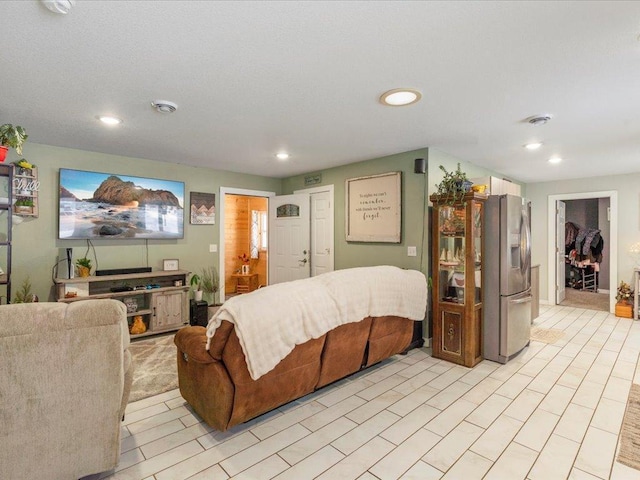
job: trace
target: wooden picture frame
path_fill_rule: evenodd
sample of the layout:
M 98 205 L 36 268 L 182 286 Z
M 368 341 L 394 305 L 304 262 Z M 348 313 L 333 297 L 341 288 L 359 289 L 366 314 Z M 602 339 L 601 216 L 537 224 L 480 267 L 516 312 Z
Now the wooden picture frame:
M 382 174 L 346 179 L 345 186 L 346 241 L 361 242 L 401 243 L 401 172 L 390 172 Z
M 197 225 L 215 225 L 215 194 L 211 193 L 195 192 L 190 192 L 190 224 Z

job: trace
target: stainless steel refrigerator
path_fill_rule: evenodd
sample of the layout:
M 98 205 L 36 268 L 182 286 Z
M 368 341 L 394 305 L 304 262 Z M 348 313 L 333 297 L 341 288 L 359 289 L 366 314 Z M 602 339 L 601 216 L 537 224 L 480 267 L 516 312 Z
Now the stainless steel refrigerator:
M 530 203 L 519 196 L 509 195 L 493 195 L 488 198 L 485 204 L 484 249 L 484 264 L 483 307 L 484 311 L 483 328 L 483 355 L 485 359 L 505 363 L 529 344 L 531 323 L 531 258 Z

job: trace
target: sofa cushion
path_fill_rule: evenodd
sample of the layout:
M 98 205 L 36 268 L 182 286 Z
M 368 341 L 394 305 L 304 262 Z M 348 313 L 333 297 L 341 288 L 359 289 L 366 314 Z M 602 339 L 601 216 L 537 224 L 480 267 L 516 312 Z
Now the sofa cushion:
M 413 334 L 413 321 L 405 318 L 390 316 L 373 318 L 371 325 L 366 366 L 372 365 L 395 354 L 403 352 L 410 345 Z

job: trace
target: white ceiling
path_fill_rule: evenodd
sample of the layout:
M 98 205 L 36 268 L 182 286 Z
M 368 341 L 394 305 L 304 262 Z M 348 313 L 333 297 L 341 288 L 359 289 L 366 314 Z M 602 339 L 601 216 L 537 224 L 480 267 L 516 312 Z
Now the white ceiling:
M 275 177 L 284 177 L 429 146 L 524 182 L 640 172 L 640 2 L 590 1 L 473 2 L 333 1 L 328 2 L 100 1 L 79 0 L 68 16 L 52 14 L 37 1 L 0 1 L 0 122 L 24 125 L 32 142 Z M 413 87 L 423 92 L 422 102 L 406 107 L 384 107 L 377 100 L 384 91 L 399 87 Z M 149 106 L 153 99 L 171 100 L 180 106 L 176 114 L 162 115 Z M 95 118 L 110 113 L 125 120 L 118 128 L 105 128 Z M 550 112 L 555 118 L 545 126 L 528 125 L 526 117 Z M 533 153 L 521 146 L 533 140 L 544 141 L 544 147 Z M 293 155 L 287 163 L 276 160 L 274 154 L 283 149 Z M 548 165 L 547 158 L 558 154 L 565 159 L 559 166 Z

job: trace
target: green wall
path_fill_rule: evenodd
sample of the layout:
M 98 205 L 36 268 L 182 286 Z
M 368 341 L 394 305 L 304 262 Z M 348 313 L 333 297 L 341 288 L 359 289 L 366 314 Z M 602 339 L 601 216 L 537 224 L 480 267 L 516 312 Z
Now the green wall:
M 413 173 L 415 158 L 427 158 L 428 149 L 421 149 L 337 167 L 318 172 L 322 174 L 322 183 L 312 186 L 334 185 L 335 215 L 335 254 L 334 258 L 336 270 L 353 267 L 388 264 L 400 267 L 420 270 L 424 272 L 428 255 L 423 255 L 422 266 L 420 262 L 423 242 L 422 235 L 427 235 L 428 229 L 424 221 L 424 194 L 426 175 Z M 398 171 L 402 172 L 402 214 L 401 243 L 377 243 L 345 242 L 345 180 L 352 178 Z M 288 178 L 283 181 L 283 194 L 292 193 L 296 190 L 304 189 L 304 174 Z M 407 257 L 407 246 L 417 246 L 417 257 Z
M 25 218 L 23 222 L 13 226 L 12 297 L 28 275 L 33 285 L 32 291 L 38 295 L 41 301 L 52 299 L 52 270 L 55 263 L 59 248 L 73 247 L 75 259 L 82 257 L 86 251 L 86 241 L 57 239 L 58 172 L 60 168 L 68 168 L 175 180 L 185 182 L 185 201 L 187 205 L 190 191 L 216 193 L 216 205 L 219 205 L 219 186 L 280 192 L 282 180 L 278 179 L 187 166 L 162 162 L 29 143 L 24 146 L 23 156 L 37 166 L 40 184 L 39 195 L 39 218 Z M 162 270 L 162 260 L 166 258 L 179 258 L 181 269 L 198 272 L 205 266 L 214 265 L 217 269 L 219 264 L 218 253 L 209 253 L 209 244 L 219 244 L 219 225 L 192 225 L 188 223 L 188 204 L 185 214 L 185 237 L 179 240 L 149 240 L 147 249 L 145 240 L 93 240 L 100 269 L 108 269 L 126 267 L 149 266 L 156 270 Z M 18 159 L 13 151 L 7 162 Z M 93 259 L 93 251 L 88 256 Z

